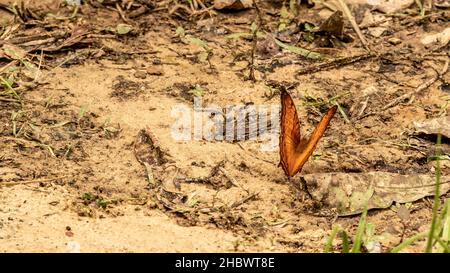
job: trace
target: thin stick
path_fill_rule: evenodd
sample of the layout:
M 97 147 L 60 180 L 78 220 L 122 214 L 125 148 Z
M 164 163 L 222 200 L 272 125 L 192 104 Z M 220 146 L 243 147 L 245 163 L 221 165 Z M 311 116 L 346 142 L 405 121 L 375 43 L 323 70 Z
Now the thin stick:
M 35 82 L 36 82 L 41 74 L 41 69 L 43 58 L 43 50 L 41 50 L 41 52 L 39 62 L 38 69 L 35 76 L 34 81 Z
M 1 68 L 0 69 L 0 73 L 1 73 L 9 67 L 11 66 L 15 66 L 17 64 L 18 60 L 14 60 L 12 61 Z
M 349 20 L 353 28 L 357 34 L 365 49 L 369 51 L 370 52 L 371 51 L 369 47 L 368 43 L 366 40 L 354 18 L 345 2 L 342 0 L 338 0 L 338 1 L 341 6 L 344 13 L 347 17 Z
M 4 182 L 0 183 L 0 187 L 9 187 L 18 185 L 22 185 L 36 183 L 42 183 L 49 182 L 69 177 L 71 177 L 67 175 L 65 176 L 51 178 L 47 178 L 31 180 L 28 180 L 16 182 Z
M 316 65 L 309 66 L 303 69 L 297 71 L 296 76 L 300 75 L 309 74 L 331 69 L 344 66 L 375 57 L 377 57 L 378 56 L 372 53 L 363 53 L 365 54 L 361 54 L 347 57 L 338 58 L 331 61 L 320 63 Z
M 260 192 L 255 192 L 257 193 L 248 194 L 247 196 L 240 200 L 233 203 L 230 207 L 232 208 L 236 208 L 242 205 L 248 201 L 256 197 L 259 193 Z
M 256 80 L 254 72 L 254 64 L 257 46 L 257 34 L 262 25 L 262 19 L 259 8 L 256 3 L 256 0 L 253 0 L 253 4 L 255 7 L 256 12 L 258 21 L 257 26 L 253 33 L 252 38 L 253 39 L 252 44 L 251 61 L 250 66 L 249 79 L 253 81 L 254 82 L 256 82 Z
M 338 10 L 333 4 L 329 3 L 324 1 L 322 4 L 323 5 L 327 8 L 334 12 Z
M 359 25 L 360 30 L 361 29 L 365 29 L 367 28 L 379 26 L 379 25 L 392 20 L 391 18 L 388 18 L 380 20 L 370 23 L 366 24 L 363 24 Z
M 183 5 L 178 4 L 173 7 L 173 8 L 169 10 L 169 14 L 171 15 L 175 13 L 178 9 L 182 9 L 186 11 L 190 16 L 192 15 L 192 11 L 190 9 Z
M 225 176 L 233 185 L 242 189 L 248 193 L 249 193 L 249 190 L 244 188 L 244 187 L 239 184 L 236 179 L 229 174 L 223 167 L 219 167 L 219 169 Z
M 389 103 L 387 104 L 379 110 L 378 111 L 370 112 L 358 118 L 359 119 L 360 119 L 379 113 L 384 111 L 390 108 L 395 106 L 405 100 L 410 98 L 414 95 L 423 91 L 430 87 L 433 84 L 443 75 L 446 73 L 449 67 L 449 60 L 448 57 L 445 63 L 441 72 L 436 74 L 434 77 L 423 83 L 414 90 L 407 93 L 398 97 Z
M 117 11 L 124 22 L 129 23 L 130 23 L 130 20 L 127 18 L 119 4 L 120 3 L 116 3 L 116 7 Z

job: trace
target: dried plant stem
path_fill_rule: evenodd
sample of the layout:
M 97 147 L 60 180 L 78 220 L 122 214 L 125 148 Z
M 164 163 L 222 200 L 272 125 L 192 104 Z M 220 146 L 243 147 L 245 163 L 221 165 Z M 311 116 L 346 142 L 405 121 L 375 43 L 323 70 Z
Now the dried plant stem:
M 69 176 L 65 175 L 67 176 L 63 176 L 51 178 L 47 178 L 39 179 L 29 180 L 14 182 L 4 182 L 0 183 L 0 187 L 9 187 L 19 185 L 31 184 L 36 183 L 42 183 L 49 182 L 62 179 L 69 177 Z
M 342 0 L 337 0 L 341 6 L 343 12 L 349 20 L 352 26 L 356 33 L 357 33 L 358 37 L 366 50 L 371 51 L 367 42 L 359 27 L 349 9 L 345 2 Z
M 420 93 L 428 88 L 434 83 L 443 75 L 447 72 L 449 65 L 449 59 L 447 59 L 443 67 L 443 69 L 432 78 L 425 82 L 420 85 L 415 89 L 398 97 L 390 102 L 380 109 L 376 111 L 371 112 L 361 116 L 361 117 L 358 118 L 361 119 L 384 111 L 388 109 L 397 105 L 403 101 L 412 97 L 416 94 Z
M 254 64 L 256 55 L 257 45 L 257 34 L 259 31 L 263 23 L 260 11 L 258 6 L 256 2 L 256 0 L 253 0 L 253 4 L 255 8 L 257 15 L 257 27 L 254 29 L 252 37 L 252 48 L 250 66 L 249 79 L 255 83 L 256 79 L 254 72 Z

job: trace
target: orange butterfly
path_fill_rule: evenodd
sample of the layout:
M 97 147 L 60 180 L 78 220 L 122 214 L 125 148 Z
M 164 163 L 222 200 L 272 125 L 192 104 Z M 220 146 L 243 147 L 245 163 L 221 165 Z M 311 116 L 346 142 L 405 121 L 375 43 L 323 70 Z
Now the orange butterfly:
M 300 129 L 300 124 L 295 105 L 291 97 L 286 90 L 281 90 L 281 102 L 282 106 L 281 115 L 280 148 L 280 164 L 288 177 L 292 177 L 301 170 L 304 165 L 313 152 L 319 140 L 322 136 L 335 113 L 338 106 L 334 106 L 328 110 L 316 127 L 309 138 L 310 139 L 301 138 Z

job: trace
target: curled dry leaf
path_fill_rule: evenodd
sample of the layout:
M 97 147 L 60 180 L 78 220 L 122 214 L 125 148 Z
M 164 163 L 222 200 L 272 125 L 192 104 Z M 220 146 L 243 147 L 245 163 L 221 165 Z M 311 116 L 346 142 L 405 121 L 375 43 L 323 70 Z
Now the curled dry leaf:
M 27 54 L 27 51 L 17 46 L 10 44 L 4 44 L 0 49 L 0 58 L 4 57 L 8 59 L 17 60 L 21 60 L 25 58 Z
M 165 165 L 168 161 L 166 157 L 168 153 L 162 150 L 157 139 L 148 127 L 147 128 L 140 130 L 134 143 L 134 151 L 136 159 L 144 166 L 147 173 L 147 176 L 150 187 L 154 188 L 160 185 L 159 181 L 161 181 L 161 173 L 165 171 L 163 170 Z
M 362 19 L 362 20 L 359 25 L 360 28 L 364 28 L 374 26 L 378 26 L 389 27 L 389 21 L 392 19 L 387 16 L 376 12 L 372 12 L 371 10 L 366 10 Z
M 218 10 L 226 9 L 231 10 L 240 10 L 244 9 L 249 8 L 252 6 L 252 0 L 215 0 L 214 3 L 214 8 Z
M 450 8 L 450 0 L 435 0 L 434 3 L 434 4 L 436 7 L 445 8 Z
M 434 134 L 439 134 L 439 133 L 448 138 L 450 138 L 450 116 L 445 116 L 437 118 L 431 119 L 430 119 L 419 122 L 414 122 L 415 129 L 417 133 Z
M 436 177 L 432 175 L 419 174 L 403 175 L 385 172 L 369 172 L 367 173 L 324 173 L 308 174 L 302 177 L 306 183 L 309 192 L 314 200 L 322 204 L 324 209 L 336 208 L 339 216 L 359 214 L 363 211 L 366 204 L 368 205 L 368 209 L 383 208 L 389 208 L 394 202 L 401 203 L 409 203 L 434 194 Z M 441 195 L 450 190 L 450 176 L 441 176 Z
M 157 139 L 148 127 L 147 128 L 140 130 L 135 141 L 134 146 L 135 155 L 137 159 L 146 169 L 150 187 L 154 190 L 155 197 L 162 206 L 171 211 L 175 211 L 181 213 L 188 212 L 190 208 L 185 205 L 187 194 L 177 190 L 170 175 L 167 177 L 168 172 L 166 166 L 169 161 L 166 157 L 168 156 L 168 153 L 162 150 Z
M 162 165 L 168 161 L 165 157 L 165 153 L 162 150 L 156 138 L 149 128 L 140 130 L 135 141 L 134 146 L 135 155 L 137 159 L 141 164 L 158 165 Z
M 375 4 L 377 10 L 378 10 L 384 13 L 389 14 L 400 12 L 405 9 L 412 5 L 415 1 L 416 0 L 371 0 L 372 3 Z
M 444 31 L 434 34 L 429 34 L 425 36 L 421 39 L 421 43 L 425 46 L 429 46 L 435 44 L 439 45 L 440 46 L 444 46 L 448 44 L 450 40 L 450 27 L 443 30 Z
M 86 36 L 89 32 L 88 28 L 85 26 L 77 26 L 77 27 L 73 29 L 71 34 L 70 37 L 57 44 L 52 44 L 47 47 L 41 48 L 40 49 L 44 51 L 51 52 L 59 51 L 63 48 L 65 48 L 70 47 L 76 44 L 78 44 L 84 40 Z

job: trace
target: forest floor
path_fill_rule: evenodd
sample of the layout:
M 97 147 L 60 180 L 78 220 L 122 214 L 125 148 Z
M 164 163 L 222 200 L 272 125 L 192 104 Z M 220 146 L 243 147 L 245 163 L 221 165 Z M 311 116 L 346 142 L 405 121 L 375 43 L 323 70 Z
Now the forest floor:
M 436 136 L 415 133 L 414 122 L 448 116 L 450 97 L 448 68 L 448 36 L 450 11 L 445 1 L 422 16 L 416 4 L 388 13 L 362 1 L 346 1 L 366 42 L 364 46 L 344 13 L 343 35 L 310 30 L 322 25 L 339 5 L 331 1 L 301 6 L 297 9 L 282 8 L 280 1 L 258 1 L 258 7 L 226 11 L 200 6 L 190 6 L 182 1 L 88 1 L 76 9 L 62 1 L 26 1 L 13 6 L 14 1 L 0 0 L 0 199 L 0 252 L 322 252 L 333 225 L 340 225 L 352 235 L 359 223 L 360 216 L 332 217 L 313 212 L 307 196 L 289 182 L 280 167 L 278 149 L 261 150 L 262 139 L 237 141 L 177 140 L 173 138 L 174 107 L 184 105 L 193 110 L 193 96 L 201 95 L 204 105 L 280 105 L 277 86 L 285 85 L 297 105 L 303 133 L 311 132 L 331 101 L 336 101 L 340 107 L 314 153 L 300 174 L 290 180 L 298 184 L 302 175 L 334 172 L 348 174 L 374 172 L 434 175 L 435 161 L 426 160 L 435 153 Z M 394 207 L 369 211 L 367 222 L 371 223 L 382 251 L 387 251 L 406 238 L 428 229 L 432 215 L 432 197 L 424 197 L 408 205 L 409 217 L 405 221 Z M 319 66 L 325 61 L 308 54 L 296 54 L 297 47 L 326 55 L 329 66 Z M 423 252 L 425 240 L 419 240 L 404 250 L 410 252 Z M 450 161 L 442 160 L 442 175 L 450 175 Z M 151 161 L 147 172 L 140 154 L 142 148 Z M 446 32 L 447 38 L 429 42 L 431 35 Z M 444 138 L 443 151 L 450 155 L 449 138 Z M 333 249 L 339 251 L 340 245 L 336 242 Z M 253 66 L 255 79 L 249 77 Z

